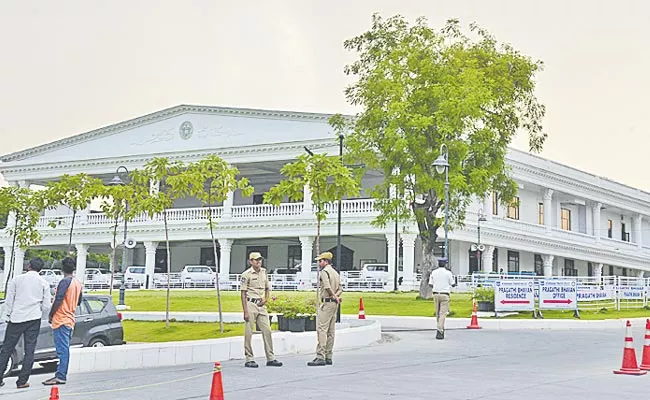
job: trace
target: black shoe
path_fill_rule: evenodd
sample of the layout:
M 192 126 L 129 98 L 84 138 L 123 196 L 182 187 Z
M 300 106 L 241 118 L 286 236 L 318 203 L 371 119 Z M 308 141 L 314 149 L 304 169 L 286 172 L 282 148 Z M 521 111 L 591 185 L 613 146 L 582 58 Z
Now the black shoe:
M 245 367 L 252 368 L 258 368 L 258 364 L 254 361 L 249 361 L 245 363 Z
M 328 365 L 332 365 L 333 363 L 332 364 L 332 359 L 327 359 L 325 361 L 327 366 Z
M 31 387 L 29 383 L 18 384 L 17 382 L 17 389 L 23 389 Z
M 442 340 L 443 338 L 444 340 L 444 332 L 439 330 L 438 330 L 436 335 L 436 339 Z
M 308 366 L 323 366 L 327 365 L 325 360 L 323 359 L 315 358 L 314 360 L 307 363 Z
M 267 361 L 266 366 L 282 367 L 283 363 L 278 361 L 279 360 L 270 360 L 272 361 Z
M 5 382 L 4 381 L 0 381 L 0 387 L 4 386 L 5 384 Z

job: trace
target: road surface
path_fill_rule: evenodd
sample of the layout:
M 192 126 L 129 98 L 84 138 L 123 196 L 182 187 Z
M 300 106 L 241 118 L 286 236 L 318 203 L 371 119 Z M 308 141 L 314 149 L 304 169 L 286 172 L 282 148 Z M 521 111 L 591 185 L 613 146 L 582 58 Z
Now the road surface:
M 633 399 L 647 399 L 650 383 L 650 374 L 638 377 L 613 375 L 612 370 L 620 367 L 623 349 L 624 329 L 611 329 L 600 331 L 483 331 L 451 330 L 444 341 L 435 340 L 433 331 L 385 332 L 383 342 L 369 347 L 335 353 L 333 367 L 306 367 L 313 355 L 299 355 L 280 357 L 285 364 L 282 368 L 265 367 L 259 358 L 260 369 L 243 368 L 243 361 L 223 361 L 223 376 L 226 400 L 273 399 L 425 399 L 436 398 L 448 400 L 526 400 L 556 398 L 586 398 L 593 400 L 618 398 Z M 60 387 L 60 399 L 107 400 L 148 399 L 169 400 L 209 399 L 212 363 L 172 368 L 143 369 L 76 374 L 70 375 L 68 384 Z M 15 377 L 6 378 L 6 387 L 0 388 L 0 399 L 23 400 L 48 399 L 49 389 L 39 384 L 51 374 L 38 373 L 29 380 L 34 387 L 20 391 L 15 389 Z M 643 332 L 638 328 L 633 333 L 640 363 Z

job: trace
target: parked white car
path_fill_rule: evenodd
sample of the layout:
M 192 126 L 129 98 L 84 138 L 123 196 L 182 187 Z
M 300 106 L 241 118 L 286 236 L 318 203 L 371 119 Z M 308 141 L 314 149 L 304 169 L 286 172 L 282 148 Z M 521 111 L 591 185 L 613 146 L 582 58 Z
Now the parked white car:
M 140 287 L 145 285 L 146 279 L 146 271 L 144 266 L 131 266 L 127 268 L 125 274 L 124 273 L 125 284 L 127 288 Z
M 44 269 L 39 272 L 39 274 L 43 279 L 47 281 L 51 288 L 52 287 L 56 287 L 61 279 L 63 279 L 63 274 L 61 270 L 48 269 Z
M 216 272 L 212 270 L 209 266 L 193 265 L 187 265 L 181 272 L 181 279 L 184 285 L 197 286 L 201 286 L 216 285 Z

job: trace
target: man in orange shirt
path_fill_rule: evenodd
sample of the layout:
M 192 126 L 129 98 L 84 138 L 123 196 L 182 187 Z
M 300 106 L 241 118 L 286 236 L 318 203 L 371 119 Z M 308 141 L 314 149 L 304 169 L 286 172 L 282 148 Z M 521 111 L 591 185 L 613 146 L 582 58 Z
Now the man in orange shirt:
M 70 340 L 72 336 L 75 320 L 75 312 L 82 299 L 82 286 L 81 282 L 72 276 L 76 268 L 76 263 L 74 259 L 67 257 L 62 262 L 62 270 L 64 274 L 64 278 L 60 281 L 56 290 L 55 299 L 52 305 L 49 315 L 49 321 L 53 330 L 54 342 L 59 361 L 56 373 L 54 377 L 43 382 L 44 385 L 52 385 L 65 384 L 67 380 L 67 376 L 69 361 Z

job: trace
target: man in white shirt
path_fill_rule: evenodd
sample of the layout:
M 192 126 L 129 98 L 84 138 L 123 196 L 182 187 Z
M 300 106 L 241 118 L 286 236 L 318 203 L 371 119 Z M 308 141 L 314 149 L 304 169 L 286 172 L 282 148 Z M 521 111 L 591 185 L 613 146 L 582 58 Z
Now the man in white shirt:
M 7 325 L 0 355 L 0 371 L 5 371 L 10 357 L 22 335 L 24 340 L 24 356 L 21 370 L 16 385 L 20 389 L 29 387 L 28 380 L 31 374 L 34 360 L 34 354 L 40 329 L 41 320 L 44 311 L 51 307 L 51 297 L 49 285 L 39 274 L 44 264 L 41 258 L 35 257 L 30 262 L 27 273 L 15 277 L 8 283 L 4 306 Z M 5 385 L 0 372 L 0 387 Z
M 432 288 L 433 291 L 434 305 L 437 322 L 437 330 L 436 339 L 444 339 L 444 328 L 446 316 L 449 310 L 451 288 L 456 285 L 453 274 L 446 267 L 448 261 L 444 258 L 440 258 L 438 268 L 432 271 L 429 280 L 429 284 Z

